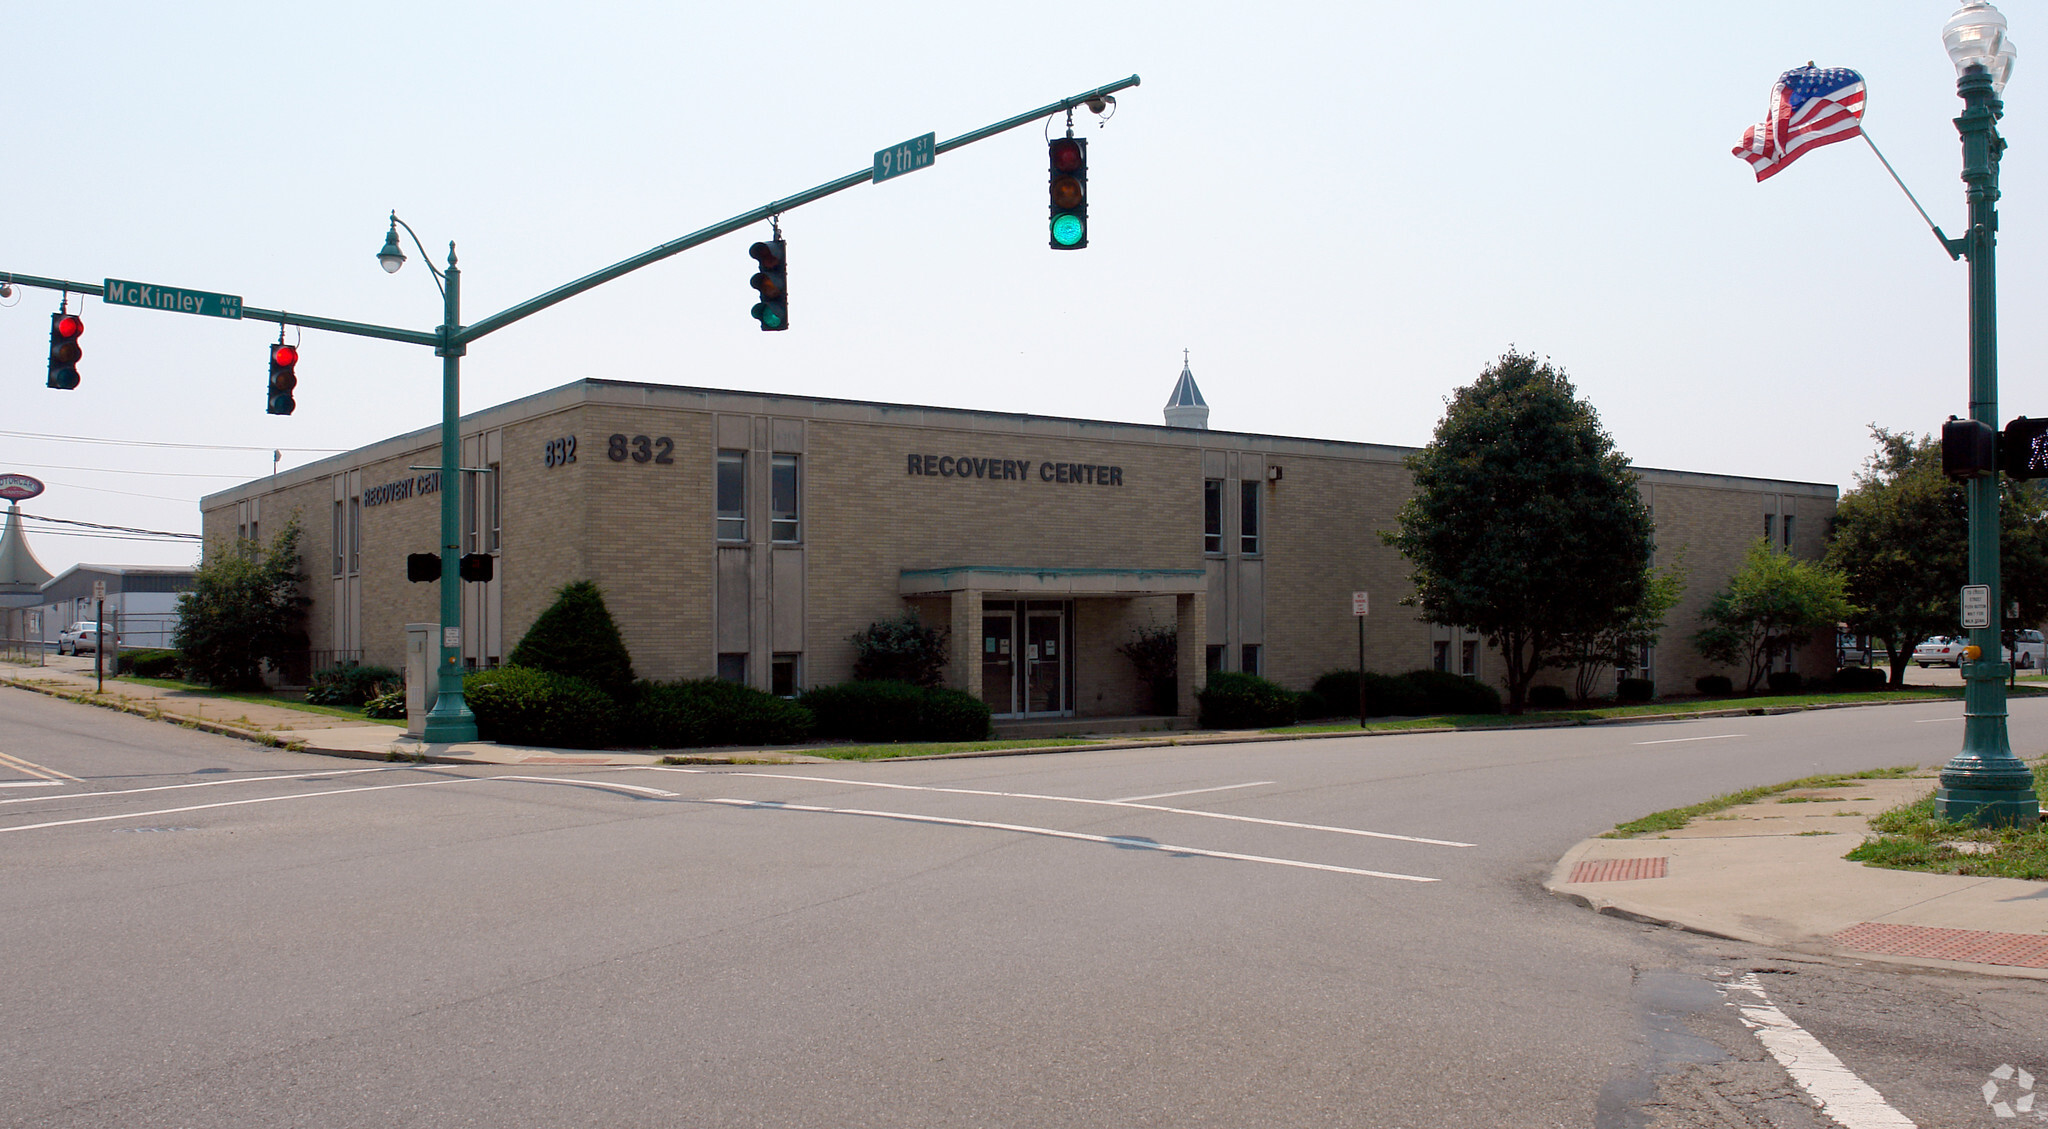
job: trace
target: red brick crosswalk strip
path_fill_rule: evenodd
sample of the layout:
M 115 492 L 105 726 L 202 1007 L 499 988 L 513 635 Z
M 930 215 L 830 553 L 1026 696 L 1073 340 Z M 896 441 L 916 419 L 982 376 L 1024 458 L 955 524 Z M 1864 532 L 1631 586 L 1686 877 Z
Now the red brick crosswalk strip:
M 1569 880 L 1573 883 L 1634 880 L 1666 877 L 1668 856 L 1644 858 L 1626 858 L 1582 861 L 1576 864 Z
M 2048 968 L 2048 935 L 2026 934 L 1863 922 L 1833 934 L 1832 940 L 1846 948 L 1869 953 L 2031 968 Z

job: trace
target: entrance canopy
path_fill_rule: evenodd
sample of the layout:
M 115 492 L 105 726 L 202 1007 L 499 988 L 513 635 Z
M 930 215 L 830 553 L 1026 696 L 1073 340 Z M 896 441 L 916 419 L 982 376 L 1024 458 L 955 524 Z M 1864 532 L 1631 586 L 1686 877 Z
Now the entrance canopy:
M 907 597 L 972 592 L 1001 593 L 1028 597 L 1063 598 L 1095 596 L 1131 597 L 1199 594 L 1206 591 L 1206 571 L 1199 569 L 1087 568 L 1041 568 L 1010 566 L 958 566 L 934 569 L 905 569 L 900 573 L 899 594 Z

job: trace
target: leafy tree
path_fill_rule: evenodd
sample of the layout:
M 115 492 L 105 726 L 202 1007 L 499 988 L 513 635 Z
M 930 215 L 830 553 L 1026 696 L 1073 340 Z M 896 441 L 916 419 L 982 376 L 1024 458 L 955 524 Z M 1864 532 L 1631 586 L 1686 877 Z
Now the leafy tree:
M 1692 637 L 1696 648 L 1710 661 L 1745 668 L 1747 675 L 1746 692 L 1753 692 L 1765 677 L 1775 659 L 1808 642 L 1816 629 L 1829 630 L 1858 611 L 1845 594 L 1845 575 L 1821 563 L 1798 559 L 1759 538 L 1750 546 L 1743 563 L 1702 612 L 1703 629 Z
M 1935 437 L 1871 427 L 1878 448 L 1865 463 L 1854 488 L 1841 498 L 1830 531 L 1826 562 L 1848 575 L 1847 596 L 1861 608 L 1849 625 L 1883 642 L 1890 655 L 1892 685 L 1902 685 L 1914 645 L 1925 637 L 1957 631 L 1959 588 L 1967 582 L 1968 526 L 1965 488 L 1942 475 L 1940 442 Z M 2011 631 L 2048 619 L 2048 492 L 2033 481 L 2001 480 L 2001 588 L 2005 603 L 2019 603 L 2020 616 L 2005 623 L 2007 646 L 2012 643 Z
M 587 681 L 618 701 L 623 701 L 632 688 L 634 677 L 629 653 L 598 587 L 589 580 L 566 583 L 557 593 L 557 601 L 542 613 L 506 660 L 507 665 L 545 671 Z
M 1637 477 L 1564 373 L 1547 362 L 1511 350 L 1452 396 L 1431 444 L 1407 460 L 1417 490 L 1399 513 L 1399 528 L 1380 535 L 1412 563 L 1415 593 L 1402 602 L 1419 607 L 1425 621 L 1476 629 L 1504 656 L 1509 713 L 1521 713 L 1532 678 L 1545 667 L 1574 665 L 1573 641 L 1616 627 L 1634 616 L 1648 588 L 1652 521 L 1637 489 Z
M 1178 642 L 1177 626 L 1168 624 L 1143 627 L 1136 629 L 1131 640 L 1118 646 L 1117 650 L 1131 661 L 1140 677 L 1147 685 L 1152 711 L 1159 714 L 1176 713 Z
M 925 626 L 912 610 L 897 619 L 875 622 L 849 638 L 855 648 L 854 678 L 859 681 L 900 681 L 923 687 L 937 687 L 942 682 L 947 659 L 947 630 Z
M 1688 573 L 1681 557 L 1668 566 L 1651 571 L 1641 599 L 1630 609 L 1628 616 L 1594 631 L 1574 634 L 1568 638 L 1572 661 L 1576 665 L 1575 690 L 1579 701 L 1590 699 L 1595 689 L 1614 667 L 1631 668 L 1642 649 L 1658 643 L 1668 615 L 1683 596 Z
M 221 689 L 259 689 L 264 686 L 263 667 L 281 670 L 304 659 L 309 642 L 305 624 L 310 599 L 302 594 L 299 545 L 301 530 L 296 513 L 265 547 L 253 540 L 239 538 L 231 545 L 217 545 L 195 571 L 192 589 L 178 598 L 179 621 L 171 640 L 182 656 L 180 666 L 189 677 Z

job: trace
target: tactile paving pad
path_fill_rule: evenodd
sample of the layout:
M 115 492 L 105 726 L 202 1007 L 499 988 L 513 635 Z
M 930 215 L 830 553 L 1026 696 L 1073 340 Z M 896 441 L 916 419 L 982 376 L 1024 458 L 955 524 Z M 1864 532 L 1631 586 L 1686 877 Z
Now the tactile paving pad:
M 1582 861 L 1576 864 L 1569 880 L 1574 883 L 1662 878 L 1666 876 L 1668 856 L 1643 858 L 1626 858 Z
M 1831 940 L 1845 948 L 1877 954 L 2033 968 L 2048 968 L 2048 935 L 2011 933 L 1863 922 L 1836 933 Z

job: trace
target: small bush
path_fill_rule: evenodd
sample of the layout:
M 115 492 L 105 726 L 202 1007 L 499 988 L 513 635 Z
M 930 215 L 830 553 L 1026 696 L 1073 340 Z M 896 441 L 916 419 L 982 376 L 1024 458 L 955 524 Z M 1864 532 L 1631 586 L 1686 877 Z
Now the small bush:
M 1804 684 L 1804 679 L 1798 671 L 1772 671 L 1768 677 L 1768 686 L 1771 692 L 1783 694 L 1799 692 Z
M 363 709 L 365 717 L 376 719 L 402 719 L 408 716 L 407 696 L 404 686 L 365 701 Z
M 117 654 L 117 674 L 148 678 L 177 678 L 181 672 L 179 651 L 171 649 L 141 649 Z
M 857 681 L 813 688 L 802 695 L 799 702 L 813 714 L 818 736 L 874 742 L 981 740 L 990 732 L 990 708 L 976 697 L 957 690 L 923 687 L 899 681 Z
M 1695 688 L 1700 695 L 1712 697 L 1723 697 L 1733 695 L 1733 684 L 1731 678 L 1723 675 L 1708 675 L 1696 679 Z
M 558 590 L 556 602 L 541 614 L 506 660 L 509 666 L 550 672 L 586 681 L 620 702 L 629 698 L 634 681 L 630 656 L 598 587 L 588 580 L 568 583 Z
M 1400 676 L 1422 693 L 1422 714 L 1496 714 L 1502 712 L 1501 697 L 1495 688 L 1476 679 L 1444 671 L 1419 670 Z
M 1889 682 L 1888 672 L 1884 668 L 1870 667 L 1850 667 L 1838 671 L 1834 676 L 1833 683 L 1835 689 L 1843 691 L 1861 691 L 1885 689 Z
M 1551 709 L 1567 706 L 1569 699 L 1569 693 L 1564 687 L 1547 684 L 1532 685 L 1528 690 L 1527 703 L 1530 707 L 1542 709 Z
M 1622 702 L 1648 702 L 1654 699 L 1654 683 L 1648 678 L 1625 678 L 1620 681 L 1617 690 L 1617 699 Z
M 527 668 L 510 666 L 469 674 L 464 681 L 465 699 L 476 719 L 479 738 L 503 743 L 562 748 L 604 748 L 617 725 L 617 708 L 612 699 L 594 684 L 569 676 Z
M 893 681 L 924 687 L 937 687 L 943 679 L 947 658 L 947 631 L 925 626 L 913 611 L 893 620 L 875 622 L 849 638 L 855 649 L 854 677 L 856 681 Z
M 1118 646 L 1117 650 L 1130 660 L 1147 689 L 1147 701 L 1152 714 L 1168 716 L 1178 713 L 1177 675 L 1178 635 L 1176 625 L 1138 627 L 1130 641 Z
M 1369 672 L 1363 676 L 1367 717 L 1398 716 L 1405 717 L 1422 715 L 1427 712 L 1426 696 L 1420 687 L 1402 677 Z
M 635 687 L 631 739 L 637 744 L 666 748 L 736 745 L 787 745 L 808 740 L 814 724 L 810 711 L 801 705 L 739 683 L 712 679 L 668 683 L 640 682 Z
M 1289 725 L 1296 719 L 1295 696 L 1270 681 L 1254 675 L 1235 672 L 1216 672 L 1209 675 L 1207 686 L 1197 695 L 1200 706 L 1199 724 L 1205 728 L 1228 729 L 1265 728 Z
M 305 701 L 311 704 L 345 706 L 361 705 L 391 689 L 401 681 L 397 672 L 388 667 L 362 664 L 348 661 L 315 674 L 305 694 Z
M 1309 691 L 1297 696 L 1297 717 L 1302 720 L 1358 716 L 1360 673 L 1354 670 L 1338 670 L 1324 673 L 1316 679 Z

